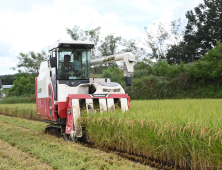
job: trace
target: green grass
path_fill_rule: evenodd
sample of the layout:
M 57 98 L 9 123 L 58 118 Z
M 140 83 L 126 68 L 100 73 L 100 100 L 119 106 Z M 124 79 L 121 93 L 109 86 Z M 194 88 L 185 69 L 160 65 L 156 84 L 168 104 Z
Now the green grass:
M 207 99 L 197 100 L 194 99 L 190 100 L 159 100 L 133 101 L 130 103 L 131 111 L 123 113 L 119 111 L 113 113 L 99 114 L 101 113 L 91 114 L 84 114 L 82 117 L 81 122 L 87 129 L 90 140 L 100 147 L 110 147 L 114 149 L 121 150 L 131 154 L 142 155 L 166 163 L 170 166 L 181 167 L 184 169 L 205 169 L 209 168 L 214 169 L 222 169 L 222 114 L 221 99 Z M 37 117 L 34 104 L 25 105 L 0 105 L 0 113 L 9 113 L 13 116 L 17 116 L 34 118 L 34 113 Z M 26 109 L 26 113 L 22 111 Z M 33 116 L 28 116 L 30 114 Z
M 28 158 L 32 157 L 34 158 L 43 164 L 54 169 L 118 169 L 152 169 L 147 166 L 132 162 L 122 158 L 112 153 L 106 153 L 102 151 L 85 147 L 79 144 L 75 144 L 71 142 L 67 142 L 60 138 L 53 136 L 48 135 L 44 133 L 45 123 L 37 121 L 33 121 L 25 119 L 11 117 L 0 115 L 0 139 L 15 147 L 20 151 L 27 154 Z M 4 166 L 0 161 L 0 167 L 4 167 L 4 169 L 23 169 L 16 166 L 16 164 L 12 165 Z M 20 162 L 20 164 L 24 165 L 24 162 Z
M 20 151 L 16 146 L 12 146 L 8 143 L 1 140 L 0 141 L 0 169 L 3 170 L 25 170 L 23 169 L 30 170 L 37 170 L 35 169 L 44 170 L 52 170 L 53 168 L 48 166 L 37 159 L 24 152 Z

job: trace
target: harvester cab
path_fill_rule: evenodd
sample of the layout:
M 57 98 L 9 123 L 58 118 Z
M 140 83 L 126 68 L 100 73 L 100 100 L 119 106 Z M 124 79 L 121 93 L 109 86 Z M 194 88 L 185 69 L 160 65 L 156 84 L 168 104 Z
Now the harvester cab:
M 94 46 L 93 42 L 79 41 L 57 41 L 54 45 L 50 46 L 49 51 L 50 56 L 49 60 L 41 63 L 38 77 L 36 77 L 36 97 L 37 113 L 45 122 L 50 123 L 46 128 L 45 132 L 54 134 L 58 136 L 64 136 L 65 139 L 74 141 L 79 138 L 85 137 L 84 128 L 77 122 L 83 112 L 92 113 L 98 110 L 101 112 L 114 111 L 116 103 L 119 103 L 122 111 L 127 111 L 129 108 L 129 103 L 130 99 L 120 84 L 114 82 L 110 82 L 110 79 L 104 78 L 90 78 L 90 67 L 96 65 L 109 63 L 123 60 L 123 66 L 126 85 L 131 87 L 131 81 L 130 77 L 133 76 L 133 63 L 135 60 L 135 56 L 131 53 L 126 53 L 109 56 L 105 58 L 100 58 L 95 60 L 91 60 L 91 50 Z

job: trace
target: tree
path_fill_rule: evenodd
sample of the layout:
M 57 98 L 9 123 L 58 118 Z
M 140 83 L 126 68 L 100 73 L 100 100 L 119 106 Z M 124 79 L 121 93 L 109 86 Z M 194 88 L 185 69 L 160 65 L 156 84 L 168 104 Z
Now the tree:
M 107 35 L 100 43 L 100 47 L 99 45 L 98 50 L 99 52 L 101 57 L 105 56 L 114 55 L 116 52 L 118 48 L 118 47 L 120 44 L 121 38 L 122 40 L 121 36 L 117 37 L 114 36 L 114 34 L 109 34 L 111 35 Z M 118 67 L 119 66 L 115 63 L 107 63 L 109 64 L 105 64 L 105 69 L 107 69 L 109 67 L 114 67 L 114 66 Z
M 155 59 L 154 58 L 158 60 L 162 59 L 166 59 L 166 54 L 171 45 L 175 45 L 179 43 L 182 39 L 183 32 L 181 29 L 182 24 L 180 19 L 174 21 L 172 21 L 169 28 L 171 29 L 166 28 L 169 27 L 164 23 L 160 22 L 158 23 L 154 23 L 154 27 L 153 25 L 155 31 L 150 30 L 152 29 L 147 30 L 147 29 L 145 26 L 147 38 L 146 41 L 146 45 L 151 49 L 152 53 L 149 54 L 150 58 L 153 59 Z
M 41 62 L 45 61 L 49 58 L 48 57 L 44 51 L 43 51 L 40 53 L 36 53 L 36 54 L 32 51 L 26 54 L 24 53 L 20 53 L 18 57 L 17 57 L 19 60 L 19 65 L 18 63 L 17 67 L 13 67 L 12 69 L 14 70 L 18 69 L 19 72 L 24 72 L 20 69 L 22 68 L 26 69 L 23 71 L 27 73 L 38 74 L 38 72 Z
M 117 37 L 114 36 L 114 34 L 109 34 L 111 35 L 106 36 L 104 40 L 101 41 L 101 45 L 98 47 L 99 53 L 100 51 L 100 56 L 106 56 L 113 55 L 115 54 L 121 40 L 121 36 Z
M 82 41 L 86 41 L 86 40 L 94 42 L 94 46 L 91 53 L 91 59 L 93 59 L 97 57 L 98 56 L 97 51 L 98 51 L 98 47 L 97 46 L 100 39 L 100 33 L 101 27 L 98 27 L 94 29 L 90 30 L 84 31 L 78 26 L 74 25 L 75 26 L 71 29 L 68 28 L 66 29 L 68 34 L 70 35 L 72 39 L 76 41 L 78 40 Z
M 0 76 L 0 77 L 2 81 L 2 85 L 12 85 L 14 80 L 15 80 L 15 79 L 14 75 L 4 75 Z
M 110 34 L 106 36 L 101 38 L 100 35 L 101 27 L 97 27 L 96 29 L 85 31 L 78 26 L 75 25 L 72 29 L 67 29 L 67 33 L 70 35 L 73 40 L 79 40 L 83 41 L 88 40 L 94 42 L 94 47 L 92 51 L 91 59 L 95 59 L 97 57 L 101 57 L 106 56 L 113 55 L 119 52 L 131 52 L 138 58 L 142 56 L 144 57 L 146 53 L 144 49 L 138 46 L 138 42 L 135 40 L 128 40 L 124 39 L 123 40 L 121 36 L 115 36 L 114 34 Z M 94 66 L 94 68 L 90 70 L 95 74 L 101 73 L 103 68 L 107 69 L 107 67 L 119 66 L 115 63 L 111 63 L 107 64 L 98 66 Z
M 145 48 L 139 47 L 138 43 L 139 42 L 134 39 L 130 39 L 128 40 L 124 39 L 119 43 L 125 48 L 121 50 L 123 51 L 121 52 L 130 52 L 134 54 L 136 59 L 143 58 L 146 56 L 146 51 L 143 49 Z
M 204 0 L 204 3 L 200 4 L 192 10 L 187 12 L 186 15 L 187 20 L 188 18 L 188 22 L 185 29 L 184 40 L 179 46 L 171 48 L 173 49 L 168 51 L 171 53 L 169 54 L 168 58 L 176 56 L 186 63 L 198 60 L 211 49 L 215 47 L 217 41 L 222 41 L 222 1 L 220 0 Z M 176 51 L 175 48 L 182 49 L 183 52 L 179 53 L 178 55 L 174 53 Z
M 190 67 L 188 71 L 188 72 L 196 78 L 198 78 L 204 80 L 203 83 L 206 79 L 211 80 L 216 80 L 219 82 L 221 82 L 222 74 L 221 76 L 222 69 L 221 64 L 222 66 L 222 43 L 218 41 L 215 47 L 207 52 L 200 60 L 193 63 L 193 67 Z
M 16 96 L 27 95 L 25 96 L 32 94 L 36 93 L 35 92 L 35 76 L 27 73 L 19 73 L 15 75 L 16 79 L 13 83 L 14 86 L 13 86 L 9 89 L 8 94 L 10 96 Z

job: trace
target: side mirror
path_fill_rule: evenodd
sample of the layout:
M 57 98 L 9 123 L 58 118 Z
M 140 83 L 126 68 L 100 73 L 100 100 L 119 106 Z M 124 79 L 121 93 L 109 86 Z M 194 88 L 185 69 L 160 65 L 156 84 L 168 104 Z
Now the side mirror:
M 57 67 L 57 58 L 56 57 L 52 57 L 51 56 L 50 61 L 51 68 L 56 67 Z

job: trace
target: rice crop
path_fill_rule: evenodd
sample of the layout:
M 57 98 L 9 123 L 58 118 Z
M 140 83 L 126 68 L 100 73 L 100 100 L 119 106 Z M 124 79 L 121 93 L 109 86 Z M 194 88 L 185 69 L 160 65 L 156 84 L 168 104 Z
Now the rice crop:
M 0 104 L 0 114 L 8 115 L 9 116 L 25 118 L 35 120 L 41 120 L 37 114 L 36 107 L 36 105 L 34 104 Z
M 123 113 L 118 111 L 104 114 L 99 113 L 93 114 L 85 114 L 82 117 L 81 122 L 86 128 L 91 141 L 101 147 L 105 147 L 126 152 L 132 154 L 145 157 L 156 160 L 173 167 L 184 169 L 222 169 L 222 109 L 221 104 L 222 100 L 206 99 L 201 100 L 168 100 L 136 101 L 131 101 L 131 111 Z
M 175 168 L 186 169 L 222 169 L 222 109 L 221 104 L 222 100 L 218 99 L 194 99 L 190 100 L 155 100 L 131 101 L 130 105 L 131 109 L 130 111 L 123 113 L 118 110 L 114 112 L 104 113 L 98 113 L 89 114 L 83 113 L 80 121 L 82 125 L 86 127 L 87 133 L 90 139 L 90 141 L 100 147 L 126 152 L 130 154 L 146 157 L 152 160 L 159 161 Z M 15 116 L 38 119 L 36 112 L 36 108 L 35 104 L 6 105 L 0 104 L 0 113 L 9 114 Z

